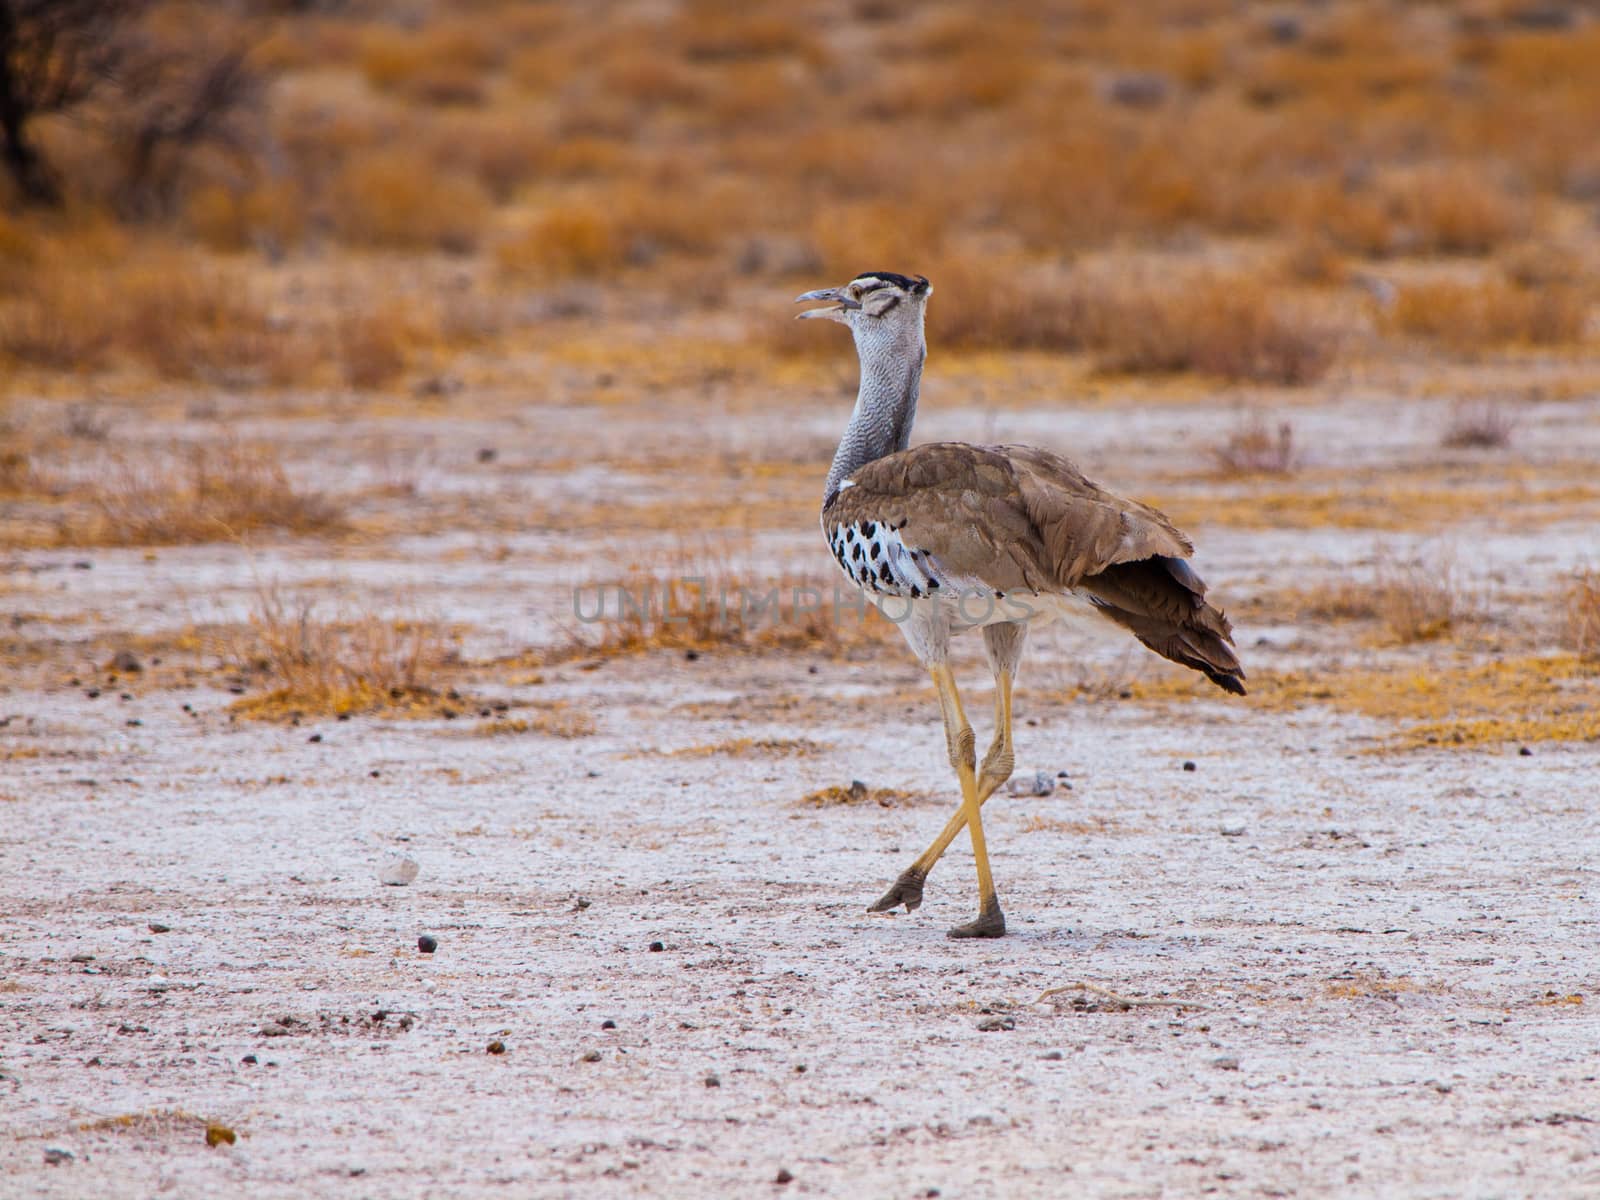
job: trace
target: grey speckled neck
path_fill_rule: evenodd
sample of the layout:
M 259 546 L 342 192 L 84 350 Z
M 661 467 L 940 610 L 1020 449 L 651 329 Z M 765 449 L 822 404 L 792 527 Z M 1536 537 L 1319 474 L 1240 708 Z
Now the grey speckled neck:
M 835 497 L 842 481 L 863 465 L 907 448 L 915 415 L 926 349 L 919 327 L 914 344 L 905 341 L 856 338 L 860 364 L 860 386 L 853 413 L 835 454 L 824 490 L 824 507 Z

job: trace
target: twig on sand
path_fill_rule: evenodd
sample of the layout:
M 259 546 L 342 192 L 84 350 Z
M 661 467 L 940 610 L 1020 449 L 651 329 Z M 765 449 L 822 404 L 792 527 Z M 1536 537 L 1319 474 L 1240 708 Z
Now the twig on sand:
M 1126 997 L 1108 989 L 1091 983 L 1081 981 L 1047 989 L 1041 993 L 1033 1003 L 1041 1003 L 1055 996 L 1066 993 L 1080 991 L 1094 994 L 1126 1007 L 1163 1007 L 1209 1009 L 1208 1005 L 1191 1000 L 1175 999 L 1136 998 Z

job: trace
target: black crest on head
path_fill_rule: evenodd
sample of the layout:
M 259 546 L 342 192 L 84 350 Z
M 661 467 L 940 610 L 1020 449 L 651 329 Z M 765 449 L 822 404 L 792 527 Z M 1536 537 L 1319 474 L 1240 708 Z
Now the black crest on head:
M 924 276 L 909 277 L 896 273 L 884 271 L 870 271 L 858 274 L 857 278 L 875 278 L 896 286 L 913 295 L 918 295 L 928 292 L 930 282 Z

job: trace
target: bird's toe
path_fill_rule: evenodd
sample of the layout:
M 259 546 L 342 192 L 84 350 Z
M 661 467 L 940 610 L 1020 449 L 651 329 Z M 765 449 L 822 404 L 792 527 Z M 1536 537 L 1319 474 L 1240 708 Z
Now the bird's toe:
M 972 922 L 952 928 L 948 932 L 948 936 L 953 939 L 986 938 L 998 938 L 1004 936 L 1006 932 L 1005 920 L 997 900 L 992 900 L 985 905 L 979 916 Z
M 877 901 L 869 907 L 869 912 L 888 912 L 903 904 L 908 913 L 920 906 L 923 896 L 925 875 L 914 868 L 908 868 L 897 879 L 888 891 Z

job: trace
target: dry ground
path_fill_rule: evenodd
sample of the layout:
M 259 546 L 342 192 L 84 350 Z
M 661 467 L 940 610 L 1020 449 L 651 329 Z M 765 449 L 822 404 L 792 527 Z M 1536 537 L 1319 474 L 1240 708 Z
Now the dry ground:
M 1239 431 L 1238 396 L 1184 386 L 1123 402 L 1114 387 L 1022 378 L 1003 407 L 984 369 L 934 356 L 920 435 L 1023 438 L 1070 449 L 1106 480 L 1186 511 L 1215 591 L 1233 611 L 1258 695 L 1231 703 L 1117 641 L 1062 629 L 1039 638 L 1021 702 L 1021 769 L 1067 772 L 1072 790 L 995 800 L 989 825 L 1013 936 L 978 946 L 943 937 L 973 906 L 970 857 L 960 842 L 915 916 L 869 917 L 862 910 L 936 829 L 952 799 L 929 688 L 895 642 L 855 625 L 796 649 L 707 627 L 699 649 L 582 650 L 569 589 L 646 565 L 816 569 L 812 498 L 849 398 L 795 381 L 754 410 L 736 388 L 679 404 L 700 416 L 691 432 L 649 405 L 468 392 L 437 414 L 295 414 L 232 423 L 235 435 L 282 448 L 296 486 L 322 485 L 357 531 L 180 546 L 13 549 L 7 559 L 9 681 L 3 699 L 0 1040 L 5 1195 L 603 1194 L 1102 1195 L 1587 1195 L 1600 1185 L 1600 1090 L 1592 1055 L 1595 742 L 1561 740 L 1595 712 L 1593 676 L 1555 671 L 1518 685 L 1528 662 L 1560 664 L 1562 581 L 1591 558 L 1596 501 L 1578 482 L 1595 454 L 1600 398 L 1516 396 L 1513 446 L 1454 457 L 1437 449 L 1453 400 L 1416 394 L 1405 374 L 1251 398 L 1292 422 L 1309 461 L 1288 476 L 1218 477 L 1206 448 Z M 340 720 L 249 666 L 264 596 L 320 598 L 330 624 L 402 612 L 441 639 L 413 700 Z M 1383 562 L 1416 559 L 1466 597 L 1450 633 L 1400 644 L 1374 612 Z M 1439 523 L 1400 531 L 1305 499 L 1356 493 L 1339 464 L 1359 464 L 1360 488 L 1423 497 Z M 735 510 L 741 489 L 787 523 L 765 531 L 662 532 L 653 515 L 676 499 Z M 205 440 L 216 418 L 144 428 L 139 404 L 99 410 L 123 454 L 171 437 Z M 887 804 L 807 806 L 804 796 L 855 777 L 898 792 Z M 1253 496 L 1300 496 L 1295 521 L 1246 520 Z M 1036 1003 L 1043 989 L 1080 983 L 1167 1005 L 1126 1009 L 1094 990 Z M 378 873 L 398 853 L 422 867 L 409 888 L 380 886 Z M 1476 723 L 1475 707 L 1521 723 L 1512 742 Z M 967 649 L 973 713 L 986 713 L 981 662 Z M 687 467 L 697 431 L 709 431 L 712 467 Z M 237 1143 L 207 1148 L 208 1122 L 233 1129 Z M 111 669 L 126 648 L 143 670 Z
M 28 210 L 0 183 L 0 1197 L 633 1195 L 1582 1197 L 1600 1194 L 1594 902 L 1600 757 L 1600 164 L 1600 18 L 1581 3 L 1338 1 L 1322 4 L 718 0 L 157 2 L 128 34 L 132 69 L 28 130 L 63 184 L 59 211 Z M 1051 795 L 998 797 L 987 823 L 1012 935 L 980 946 L 944 939 L 974 908 L 971 855 L 959 841 L 916 915 L 864 913 L 954 805 L 931 690 L 885 622 L 793 603 L 833 581 L 815 523 L 821 482 L 855 387 L 841 332 L 792 322 L 789 297 L 866 269 L 925 271 L 935 282 L 919 437 L 1035 442 L 1069 454 L 1102 483 L 1162 506 L 1199 541 L 1199 566 L 1236 624 L 1252 695 L 1232 702 L 1107 631 L 1040 634 L 1019 692 L 1019 773 L 1059 780 Z M 238 48 L 239 105 L 196 124 L 194 81 Z M 989 699 L 978 652 L 960 662 L 982 738 Z M 674 618 L 619 610 L 619 593 L 669 599 Z M 419 869 L 407 887 L 379 882 L 405 857 Z

